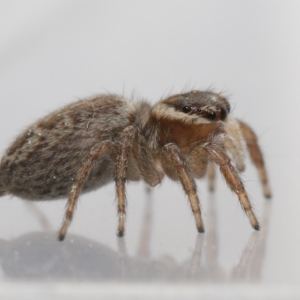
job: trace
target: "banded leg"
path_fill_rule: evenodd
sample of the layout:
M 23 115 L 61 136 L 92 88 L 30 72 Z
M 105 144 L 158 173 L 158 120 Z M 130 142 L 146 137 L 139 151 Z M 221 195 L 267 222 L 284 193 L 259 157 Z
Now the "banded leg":
M 128 162 L 128 157 L 133 145 L 133 141 L 135 136 L 136 129 L 132 126 L 128 126 L 122 133 L 120 141 L 120 151 L 117 160 L 115 172 L 115 177 L 116 189 L 118 204 L 118 229 L 117 234 L 120 238 L 124 236 L 125 228 L 126 206 L 126 202 L 125 185 L 127 176 Z
M 252 209 L 252 207 L 247 195 L 243 184 L 238 174 L 232 165 L 229 158 L 225 152 L 221 148 L 213 144 L 209 144 L 202 148 L 208 153 L 208 154 L 211 159 L 219 166 L 222 173 L 226 181 L 230 187 L 237 195 L 243 209 L 247 215 L 250 222 L 252 226 L 255 230 L 259 230 L 260 228 L 259 224 L 255 215 Z
M 170 162 L 175 166 L 180 180 L 182 185 L 185 192 L 188 196 L 192 211 L 193 212 L 198 232 L 204 232 L 204 228 L 202 220 L 200 207 L 196 189 L 196 185 L 194 180 L 187 166 L 186 161 L 184 157 L 181 153 L 179 148 L 173 144 L 168 144 L 163 147 L 163 153 Z
M 112 149 L 113 143 L 110 141 L 104 141 L 99 144 L 95 145 L 91 150 L 88 156 L 80 168 L 77 173 L 73 184 L 71 190 L 67 204 L 67 207 L 63 223 L 58 236 L 58 240 L 62 241 L 65 237 L 68 227 L 73 218 L 73 214 L 80 192 L 90 173 L 95 164 L 99 159 L 105 155 L 109 155 Z
M 263 188 L 264 195 L 267 199 L 271 197 L 271 193 L 268 181 L 268 178 L 267 173 L 265 168 L 263 156 L 260 148 L 258 144 L 257 137 L 251 128 L 245 123 L 241 121 L 239 121 L 240 129 L 245 139 L 250 156 L 253 163 L 256 167 L 258 171 Z

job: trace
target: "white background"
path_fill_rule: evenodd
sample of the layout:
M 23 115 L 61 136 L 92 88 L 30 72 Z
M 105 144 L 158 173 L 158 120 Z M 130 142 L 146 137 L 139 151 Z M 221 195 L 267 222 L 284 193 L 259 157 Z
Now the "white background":
M 265 156 L 273 193 L 268 213 L 264 216 L 265 202 L 255 169 L 250 165 L 242 176 L 259 219 L 268 219 L 261 233 L 256 236 L 263 248 L 254 245 L 250 256 L 255 253 L 259 271 L 255 276 L 247 273 L 241 281 L 248 284 L 255 282 L 264 286 L 286 285 L 293 288 L 300 282 L 299 188 L 300 150 L 299 130 L 300 92 L 300 1 L 64 1 L 0 1 L 0 120 L 1 154 L 21 131 L 42 116 L 77 99 L 100 93 L 110 92 L 122 94 L 130 98 L 132 94 L 144 97 L 154 104 L 166 95 L 191 88 L 204 90 L 211 87 L 228 96 L 233 109 L 233 115 L 251 124 L 257 134 Z M 199 182 L 199 194 L 204 212 L 204 219 L 208 229 L 205 234 L 200 269 L 202 276 L 197 282 L 217 283 L 211 272 L 212 261 L 217 265 L 227 283 L 232 282 L 232 270 L 241 260 L 253 231 L 235 198 L 219 174 L 215 196 L 208 195 L 206 182 Z M 175 264 L 180 266 L 191 259 L 197 235 L 188 203 L 180 185 L 166 180 L 152 192 L 153 219 L 149 249 L 150 253 L 149 262 L 166 256 Z M 117 219 L 114 186 L 112 185 L 81 197 L 69 232 L 118 252 L 116 233 Z M 15 252 L 14 244 L 17 239 L 31 232 L 44 231 L 38 219 L 19 198 L 4 196 L 0 203 L 0 236 Z M 128 254 L 132 259 L 136 259 L 146 201 L 146 196 L 143 184 L 129 183 L 127 191 L 128 199 L 128 212 L 125 241 Z M 45 215 L 53 231 L 58 231 L 64 212 L 65 200 L 51 202 L 37 203 L 36 207 Z M 210 227 L 212 200 L 217 214 L 214 228 Z M 15 277 L 2 267 L 2 278 L 14 281 Z M 51 279 L 56 280 L 55 274 L 50 274 Z M 213 232 L 218 239 L 212 241 Z M 213 260 L 208 256 L 214 252 Z M 53 243 L 58 243 L 53 235 Z M 255 263 L 247 263 L 249 268 Z M 29 278 L 20 276 L 23 281 Z

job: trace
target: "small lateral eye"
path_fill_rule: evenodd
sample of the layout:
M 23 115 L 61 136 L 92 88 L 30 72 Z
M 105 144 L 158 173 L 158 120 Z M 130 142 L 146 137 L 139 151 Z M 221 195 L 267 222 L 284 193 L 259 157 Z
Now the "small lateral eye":
M 182 108 L 182 112 L 187 113 L 191 111 L 191 107 L 187 106 L 185 106 Z

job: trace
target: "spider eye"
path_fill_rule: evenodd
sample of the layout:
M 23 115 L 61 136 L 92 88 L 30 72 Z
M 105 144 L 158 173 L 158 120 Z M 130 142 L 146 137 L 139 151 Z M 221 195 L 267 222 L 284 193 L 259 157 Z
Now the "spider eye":
M 191 108 L 189 106 L 185 106 L 182 108 L 182 112 L 187 113 L 191 111 Z
M 214 120 L 217 118 L 217 114 L 215 112 L 211 111 L 212 112 L 207 112 L 206 116 L 204 116 L 208 119 L 213 121 Z

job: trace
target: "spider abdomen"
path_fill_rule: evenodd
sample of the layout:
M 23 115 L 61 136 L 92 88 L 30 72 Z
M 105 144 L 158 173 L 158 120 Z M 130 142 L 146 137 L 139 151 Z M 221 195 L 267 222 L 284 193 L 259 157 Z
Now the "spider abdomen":
M 82 164 L 86 159 L 92 147 L 106 140 L 118 142 L 121 132 L 135 120 L 135 111 L 133 106 L 119 96 L 109 95 L 103 95 L 69 105 L 51 114 L 35 123 L 19 136 L 7 151 L 1 162 L 0 173 L 0 182 L 4 191 L 27 199 L 36 200 L 59 198 L 68 196 L 72 185 L 78 171 Z M 83 191 L 92 189 L 103 185 L 113 179 L 115 162 L 107 156 L 100 159 L 92 169 L 88 179 L 83 187 Z

